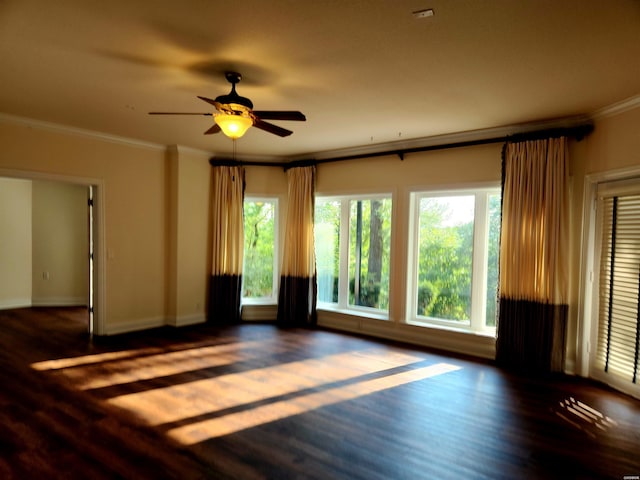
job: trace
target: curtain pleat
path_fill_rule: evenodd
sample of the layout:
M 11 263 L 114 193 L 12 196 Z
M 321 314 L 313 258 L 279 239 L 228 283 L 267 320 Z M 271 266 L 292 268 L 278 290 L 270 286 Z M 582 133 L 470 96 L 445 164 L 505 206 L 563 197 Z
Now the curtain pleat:
M 502 221 L 500 255 L 500 305 L 496 349 L 498 363 L 514 369 L 543 373 L 563 370 L 567 313 L 569 236 L 568 148 L 566 137 L 551 139 L 509 143 L 505 147 L 503 163 Z
M 287 218 L 285 227 L 284 250 L 280 282 L 277 320 L 278 324 L 285 326 L 307 326 L 316 324 L 316 307 L 317 293 L 316 268 L 314 242 L 314 205 L 315 183 L 315 166 L 291 168 L 287 170 L 288 184 L 288 203 Z
M 240 309 L 244 244 L 244 226 L 243 211 L 244 189 L 244 169 L 239 166 L 214 166 L 212 176 L 212 261 L 209 294 L 209 308 L 208 317 L 209 321 L 217 323 L 231 323 L 239 321 L 241 313 Z

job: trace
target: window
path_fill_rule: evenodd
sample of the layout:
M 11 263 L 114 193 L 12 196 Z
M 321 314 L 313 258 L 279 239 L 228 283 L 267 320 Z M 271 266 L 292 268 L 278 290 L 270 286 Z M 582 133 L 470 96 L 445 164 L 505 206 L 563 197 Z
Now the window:
M 640 181 L 622 181 L 599 185 L 597 211 L 600 230 L 599 266 L 597 307 L 598 325 L 594 359 L 595 377 L 608 383 L 615 384 L 625 391 L 638 395 L 640 382 L 640 322 L 639 315 L 640 291 Z
M 351 309 L 388 314 L 389 302 L 389 278 L 392 200 L 390 195 L 374 195 L 362 197 L 320 197 L 316 198 L 315 227 L 316 257 L 318 276 L 318 303 L 321 308 Z
M 417 323 L 453 327 L 480 332 L 495 333 L 500 223 L 500 189 L 487 189 L 468 191 L 428 192 L 413 193 L 411 197 L 411 232 L 409 244 L 409 259 L 408 320 Z
M 242 295 L 244 303 L 260 302 L 271 303 L 276 301 L 277 281 L 276 251 L 277 239 L 277 199 L 271 198 L 245 198 L 244 203 L 244 255 Z

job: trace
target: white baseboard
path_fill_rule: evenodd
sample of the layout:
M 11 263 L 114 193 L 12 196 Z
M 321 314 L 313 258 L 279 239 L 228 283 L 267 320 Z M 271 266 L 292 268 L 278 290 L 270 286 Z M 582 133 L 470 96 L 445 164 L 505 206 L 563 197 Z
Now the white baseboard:
M 166 325 L 165 319 L 159 317 L 157 318 L 152 318 L 140 319 L 131 321 L 114 323 L 112 322 L 105 322 L 105 335 L 114 335 L 126 333 L 161 327 Z
M 192 325 L 205 323 L 207 319 L 205 313 L 197 313 L 199 314 L 185 315 L 174 318 L 167 319 L 165 323 L 170 326 L 179 327 Z
M 185 326 L 206 323 L 206 315 L 200 312 L 199 314 L 187 315 L 175 318 L 149 318 L 117 323 L 110 322 L 106 322 L 105 327 L 105 335 L 113 335 L 133 332 L 166 326 L 180 327 Z
M 32 302 L 31 298 L 14 298 L 12 299 L 0 299 L 0 310 L 12 309 L 21 308 L 28 308 L 32 306 Z
M 83 296 L 84 297 L 70 297 L 49 297 L 33 298 L 31 304 L 35 307 L 54 307 L 83 306 L 87 306 L 87 298 Z

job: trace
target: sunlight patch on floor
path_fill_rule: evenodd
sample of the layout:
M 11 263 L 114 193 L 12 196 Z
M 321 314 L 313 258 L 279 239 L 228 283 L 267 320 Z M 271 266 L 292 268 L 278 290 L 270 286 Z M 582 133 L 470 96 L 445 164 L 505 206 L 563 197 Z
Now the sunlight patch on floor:
M 558 416 L 576 428 L 583 431 L 594 439 L 598 433 L 603 433 L 617 425 L 616 421 L 597 410 L 582 402 L 571 397 L 561 401 L 555 412 Z
M 107 400 L 111 404 L 134 412 L 150 425 L 165 424 L 266 400 L 321 386 L 423 361 L 422 357 L 384 350 L 373 350 L 349 352 L 318 358 L 309 359 L 235 373 L 220 375 L 213 377 L 114 397 Z
M 206 420 L 196 422 L 169 430 L 168 435 L 175 440 L 186 445 L 190 445 L 257 426 L 314 410 L 319 408 L 354 399 L 409 383 L 426 379 L 461 369 L 461 367 L 444 363 L 436 364 L 349 385 L 301 395 L 290 400 L 280 401 Z
M 32 364 L 32 368 L 42 371 L 53 370 L 73 382 L 75 387 L 84 390 L 100 388 L 184 373 L 197 370 L 222 366 L 255 358 L 265 346 L 265 341 L 253 341 L 179 349 L 175 351 L 168 351 L 157 348 L 121 351 L 39 362 Z M 285 346 L 272 345 L 271 351 L 278 352 L 285 350 Z M 110 362 L 108 368 L 103 364 Z
M 31 366 L 34 370 L 43 371 L 57 370 L 107 362 L 141 356 L 142 355 L 149 355 L 162 352 L 161 348 L 147 348 L 143 349 L 136 349 L 92 354 L 80 356 L 48 360 L 33 363 Z

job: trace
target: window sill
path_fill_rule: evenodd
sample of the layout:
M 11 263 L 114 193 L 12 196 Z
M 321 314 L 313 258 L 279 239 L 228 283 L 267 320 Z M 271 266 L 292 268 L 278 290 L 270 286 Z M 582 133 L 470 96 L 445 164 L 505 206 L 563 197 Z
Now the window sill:
M 476 332 L 466 329 L 429 325 L 422 322 L 398 322 L 391 320 L 386 316 L 373 316 L 364 312 L 345 309 L 324 309 L 318 308 L 318 325 L 328 328 L 345 331 L 434 348 L 490 359 L 495 358 L 495 337 L 489 332 Z
M 273 298 L 243 298 L 241 301 L 241 306 L 277 306 L 277 301 Z
M 342 315 L 377 320 L 389 321 L 389 317 L 387 313 L 378 313 L 374 311 L 369 311 L 354 309 L 337 308 L 333 308 L 318 306 L 316 311 L 320 311 L 330 313 L 334 313 Z

